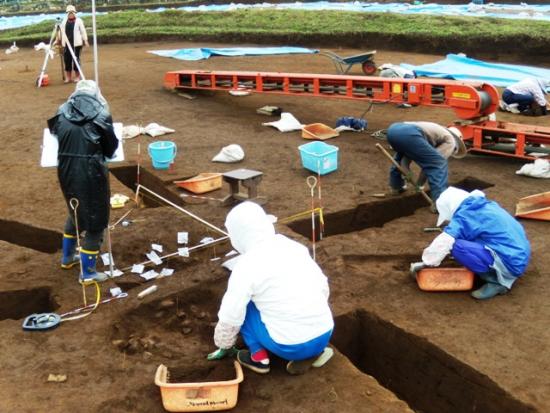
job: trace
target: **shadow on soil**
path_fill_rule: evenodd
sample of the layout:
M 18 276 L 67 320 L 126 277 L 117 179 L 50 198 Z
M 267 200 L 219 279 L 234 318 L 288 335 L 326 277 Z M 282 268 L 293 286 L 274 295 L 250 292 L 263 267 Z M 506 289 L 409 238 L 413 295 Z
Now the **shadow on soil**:
M 0 240 L 13 244 L 32 249 L 40 252 L 49 253 L 55 253 L 61 246 L 62 234 L 58 232 L 31 226 L 20 222 L 5 220 L 0 219 Z
M 335 321 L 336 325 L 331 343 L 342 353 L 347 356 L 354 365 L 364 372 L 375 377 L 379 383 L 389 389 L 406 402 L 416 411 L 431 413 L 449 412 L 458 413 L 476 412 L 491 413 L 526 413 L 537 412 L 534 408 L 519 401 L 501 388 L 488 377 L 456 359 L 425 339 L 411 334 L 372 314 L 361 310 L 338 317 Z
M 136 191 L 139 179 L 139 184 L 174 203 L 181 206 L 183 203 L 180 197 L 166 188 L 166 183 L 143 167 L 140 167 L 138 176 L 138 170 L 137 166 L 122 166 L 118 167 L 110 168 L 110 172 L 124 185 L 134 192 Z M 155 207 L 166 206 L 165 202 L 152 195 L 145 191 L 140 191 L 141 197 L 146 207 Z
M 59 306 L 55 300 L 51 296 L 51 290 L 47 287 L 33 288 L 35 289 L 6 291 L 0 292 L 0 321 L 7 319 L 17 320 L 22 319 L 33 313 L 46 313 L 55 311 Z
M 417 209 L 427 206 L 427 202 L 419 193 L 415 194 L 361 204 L 355 208 L 350 210 L 345 210 L 325 215 L 325 220 L 324 237 L 341 234 L 359 231 L 373 227 L 380 227 L 389 222 L 402 217 L 413 215 Z M 468 177 L 452 185 L 470 192 L 475 189 L 484 189 L 493 186 L 492 184 L 472 177 Z M 311 234 L 311 219 L 308 218 L 287 224 L 292 230 L 304 236 L 309 238 Z M 316 224 L 316 230 L 318 230 L 320 226 Z M 317 232 L 317 240 L 319 240 L 319 233 Z

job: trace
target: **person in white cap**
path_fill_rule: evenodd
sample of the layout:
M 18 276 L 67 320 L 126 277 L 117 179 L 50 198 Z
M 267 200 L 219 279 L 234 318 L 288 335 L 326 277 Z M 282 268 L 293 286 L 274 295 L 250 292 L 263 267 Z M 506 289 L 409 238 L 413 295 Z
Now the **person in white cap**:
M 280 234 L 276 234 L 273 222 L 259 205 L 249 201 L 239 204 L 230 211 L 225 222 L 232 245 L 240 254 L 233 269 L 218 314 L 219 320 L 215 328 L 214 341 L 220 350 L 232 349 L 240 332 L 248 349 L 237 352 L 237 359 L 241 365 L 257 373 L 265 374 L 270 371 L 269 352 L 287 361 L 286 371 L 291 374 L 302 374 L 311 367 L 321 367 L 331 358 L 333 351 L 328 345 L 334 325 L 332 314 L 328 304 L 329 288 L 326 276 L 310 256 L 306 247 Z
M 550 81 L 542 78 L 529 77 L 520 81 L 505 88 L 502 94 L 502 99 L 499 106 L 501 110 L 533 116 L 538 116 L 547 115 L 547 109 L 548 103 L 545 96 L 550 85 Z
M 460 158 L 466 156 L 467 150 L 462 140 L 462 133 L 455 127 L 445 127 L 432 122 L 401 122 L 391 124 L 386 134 L 388 141 L 396 153 L 394 160 L 408 170 L 411 160 L 421 166 L 422 172 L 418 184 L 422 185 L 427 178 L 429 184 L 431 197 L 435 202 L 448 185 L 448 164 L 447 160 L 449 157 Z M 390 170 L 390 176 L 389 183 L 393 193 L 397 194 L 406 191 L 405 183 L 400 171 L 393 165 Z
M 508 292 L 516 280 L 522 276 L 528 265 L 531 253 L 530 245 L 523 227 L 517 220 L 495 202 L 487 199 L 482 191 L 477 190 L 469 192 L 454 187 L 450 187 L 441 194 L 436 203 L 439 214 L 437 225 L 439 226 L 448 221 L 448 225 L 444 229 L 423 252 L 422 259 L 424 266 L 438 266 L 450 252 L 456 261 L 470 270 L 486 282 L 481 288 L 472 292 L 472 296 L 477 299 L 488 299 Z
M 64 35 L 62 34 L 59 40 L 64 49 L 65 84 L 74 81 L 76 84 L 80 79 L 80 74 L 76 64 L 70 52 L 68 45 L 72 48 L 79 66 L 80 64 L 80 56 L 83 45 L 89 46 L 87 34 L 83 21 L 76 16 L 76 8 L 72 5 L 68 5 L 66 9 L 67 16 L 61 24 L 61 30 Z

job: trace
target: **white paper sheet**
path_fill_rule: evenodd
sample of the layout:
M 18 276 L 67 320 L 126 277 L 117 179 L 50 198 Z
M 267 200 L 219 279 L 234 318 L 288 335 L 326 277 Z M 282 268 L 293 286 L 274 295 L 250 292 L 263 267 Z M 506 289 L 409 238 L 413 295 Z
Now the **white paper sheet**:
M 43 133 L 42 154 L 40 163 L 41 167 L 56 167 L 58 164 L 57 158 L 58 150 L 58 141 L 56 137 L 50 133 L 49 129 L 45 128 Z M 116 136 L 119 141 L 119 144 L 113 158 L 107 159 L 107 162 L 117 162 L 124 161 L 124 155 L 122 135 L 123 123 L 114 123 L 113 125 Z

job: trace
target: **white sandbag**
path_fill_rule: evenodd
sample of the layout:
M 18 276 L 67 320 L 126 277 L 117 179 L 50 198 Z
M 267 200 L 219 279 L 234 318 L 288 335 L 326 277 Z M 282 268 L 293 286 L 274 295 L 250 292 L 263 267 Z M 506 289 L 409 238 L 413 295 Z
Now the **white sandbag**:
M 9 55 L 10 54 L 17 53 L 19 51 L 19 47 L 16 46 L 16 42 L 13 42 L 12 46 L 11 47 L 5 50 L 5 54 Z
M 220 162 L 229 163 L 238 162 L 244 159 L 245 154 L 243 149 L 238 144 L 232 144 L 222 148 L 222 150 L 211 160 L 214 162 Z
M 143 129 L 136 125 L 127 125 L 129 126 L 124 126 L 122 132 L 122 139 L 132 139 L 141 134 Z
M 532 163 L 523 165 L 519 170 L 515 174 L 528 176 L 536 178 L 550 178 L 550 161 L 543 159 L 537 159 Z
M 415 76 L 413 71 L 404 68 L 400 66 L 389 63 L 385 63 L 379 67 L 381 77 L 394 78 L 414 78 Z
M 51 49 L 49 45 L 48 45 L 43 42 L 41 42 L 34 46 L 35 51 L 38 51 L 43 50 L 45 54 L 47 54 L 50 59 L 52 59 L 55 57 L 55 53 L 54 50 Z
M 156 123 L 150 123 L 144 128 L 143 133 L 150 135 L 151 137 L 155 137 L 169 133 L 171 133 L 175 132 L 175 130 L 162 126 Z
M 282 132 L 286 132 L 298 130 L 302 130 L 303 126 L 292 114 L 287 112 L 283 112 L 279 121 L 268 122 L 266 123 L 262 123 L 262 125 L 267 126 L 272 126 L 276 128 Z

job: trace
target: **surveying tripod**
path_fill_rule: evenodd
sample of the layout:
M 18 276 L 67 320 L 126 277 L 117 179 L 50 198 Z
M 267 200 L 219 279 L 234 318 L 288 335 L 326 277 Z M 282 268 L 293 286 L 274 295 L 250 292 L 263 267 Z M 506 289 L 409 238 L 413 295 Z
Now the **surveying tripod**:
M 68 48 L 74 62 L 78 70 L 81 79 L 85 79 L 80 66 L 76 57 L 73 49 L 65 33 L 61 28 L 61 18 L 57 18 L 50 39 L 49 45 L 45 55 L 44 61 L 41 70 L 40 74 L 37 80 L 37 87 L 40 88 L 43 80 L 50 55 L 53 46 L 57 43 L 59 39 L 65 40 L 66 47 Z M 60 52 L 62 78 L 65 82 L 65 74 L 64 65 L 63 54 L 64 53 Z

